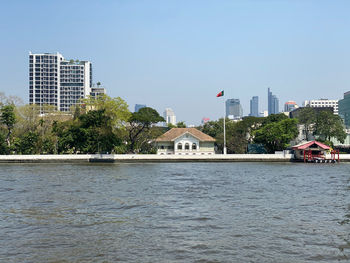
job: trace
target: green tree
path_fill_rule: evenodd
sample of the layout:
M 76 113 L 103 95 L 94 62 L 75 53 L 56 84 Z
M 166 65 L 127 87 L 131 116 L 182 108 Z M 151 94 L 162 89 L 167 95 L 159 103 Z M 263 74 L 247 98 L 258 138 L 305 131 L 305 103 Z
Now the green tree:
M 202 132 L 216 139 L 215 145 L 216 145 L 218 151 L 221 152 L 223 151 L 224 143 L 224 135 L 223 122 L 223 118 L 216 121 L 209 121 L 199 128 Z M 226 141 L 227 153 L 241 153 L 241 148 L 239 144 L 241 143 L 241 137 L 239 137 L 239 132 L 236 128 L 236 123 L 226 118 L 225 122 L 226 134 Z
M 169 129 L 176 128 L 177 128 L 177 126 L 171 123 L 168 123 L 167 126 Z
M 177 128 L 186 128 L 186 125 L 184 121 L 181 121 L 176 124 Z
M 19 154 L 21 151 L 20 146 L 25 144 L 19 144 L 21 137 L 28 137 L 28 132 L 34 133 L 39 135 L 36 145 L 38 153 L 54 153 L 57 143 L 57 137 L 52 131 L 53 124 L 58 122 L 62 122 L 68 120 L 72 118 L 70 115 L 56 111 L 54 106 L 49 105 L 45 105 L 41 106 L 37 105 L 24 105 L 16 108 L 15 112 L 17 121 L 14 128 L 13 132 L 13 136 L 17 139 L 16 150 Z M 47 113 L 43 114 L 40 114 L 42 110 Z
M 250 117 L 245 117 L 243 120 L 236 122 L 226 119 L 226 144 L 228 153 L 246 153 L 248 144 L 252 142 L 254 135 L 254 131 L 260 127 L 265 119 L 266 118 Z M 223 119 L 219 119 L 218 121 L 210 121 L 198 128 L 203 132 L 211 136 L 216 139 L 216 145 L 219 151 L 222 151 L 223 147 Z
M 85 152 L 111 152 L 115 146 L 120 144 L 121 141 L 116 135 L 113 131 L 110 120 L 111 116 L 107 115 L 105 109 L 102 110 L 90 111 L 86 114 L 80 116 L 79 119 L 81 123 L 81 127 L 84 131 L 86 137 L 85 140 L 87 143 L 84 149 L 81 149 Z
M 78 121 L 68 121 L 64 122 L 55 122 L 53 125 L 52 131 L 56 138 L 55 143 L 56 147 L 56 152 L 60 154 L 63 153 L 72 153 L 76 152 L 76 148 L 77 144 L 79 146 L 84 143 L 83 139 L 84 137 L 80 136 L 85 134 L 79 134 L 79 128 Z
M 40 153 L 39 141 L 39 135 L 35 132 L 29 131 L 26 133 L 21 137 L 16 139 L 14 145 L 14 149 L 16 153 L 25 154 L 36 154 Z
M 149 107 L 144 107 L 146 108 L 142 108 L 137 112 L 133 112 L 129 120 L 128 133 L 128 147 L 130 152 L 134 153 L 139 152 L 143 145 L 153 139 L 149 132 L 151 127 L 151 125 L 155 124 L 159 122 L 165 122 L 164 118 L 160 116 L 158 112 L 154 109 Z
M 296 138 L 298 134 L 297 123 L 297 119 L 285 119 L 278 121 L 269 123 L 256 130 L 254 133 L 255 134 L 254 141 L 255 143 L 259 143 L 263 144 L 266 149 L 268 153 L 273 153 L 276 151 L 284 150 L 288 146 L 290 141 Z
M 210 121 L 204 124 L 204 125 L 198 128 L 204 133 L 214 138 L 216 138 L 221 134 L 223 134 L 223 118 L 222 118 L 217 121 Z M 229 121 L 229 120 L 230 119 L 226 118 L 226 123 L 230 122 Z
M 121 128 L 125 126 L 125 124 L 129 119 L 131 115 L 130 111 L 128 110 L 128 106 L 126 102 L 122 99 L 120 97 L 112 98 L 102 93 L 99 97 L 93 97 L 89 96 L 88 98 L 83 100 L 83 108 L 85 109 L 85 113 L 92 110 L 104 110 L 104 114 L 109 117 L 107 125 L 111 125 L 114 128 Z
M 264 118 L 263 117 L 262 124 L 262 125 L 266 125 L 270 123 L 273 123 L 288 119 L 288 118 L 284 113 L 280 113 L 278 114 L 271 114 L 268 116 Z
M 317 117 L 315 131 L 315 135 L 322 137 L 326 140 L 330 141 L 332 139 L 330 138 L 335 138 L 342 143 L 344 143 L 346 136 L 346 132 L 345 132 L 342 120 L 338 115 L 334 115 L 332 112 L 328 111 L 321 111 L 318 115 Z
M 0 131 L 0 155 L 8 154 L 8 147 L 5 141 L 6 136 Z
M 103 108 L 100 110 L 91 110 L 86 113 L 82 114 L 76 119 L 61 123 L 55 122 L 52 128 L 53 133 L 57 136 L 57 149 L 59 153 L 64 153 L 68 152 L 81 153 L 111 152 L 112 152 L 115 147 L 121 144 L 121 139 L 116 134 L 111 124 L 110 117 Z
M 309 136 L 313 134 L 313 129 L 315 122 L 316 124 L 316 119 L 317 117 L 314 109 L 310 107 L 306 107 L 301 109 L 298 116 L 298 123 L 304 126 L 305 133 L 307 140 L 309 137 Z
M 179 122 L 175 125 L 171 123 L 169 123 L 168 122 L 167 127 L 171 129 L 172 128 L 186 128 L 186 125 L 184 121 L 180 121 L 182 122 Z
M 13 104 L 9 104 L 11 105 L 6 105 L 1 108 L 0 111 L 1 115 L 0 118 L 0 122 L 4 124 L 7 128 L 7 129 L 6 141 L 9 148 L 11 145 L 11 134 L 14 126 L 16 122 L 16 116 L 14 111 L 15 107 Z

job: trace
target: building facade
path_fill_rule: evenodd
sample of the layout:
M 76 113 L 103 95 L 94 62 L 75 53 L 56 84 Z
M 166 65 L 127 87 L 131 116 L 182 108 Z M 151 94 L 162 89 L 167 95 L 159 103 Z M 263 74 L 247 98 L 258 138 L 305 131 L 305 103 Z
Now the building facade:
M 157 153 L 160 155 L 176 154 L 179 155 L 210 155 L 215 154 L 215 149 L 214 147 L 215 139 L 208 135 L 202 132 L 195 128 L 173 128 L 162 135 L 155 140 L 157 148 Z
M 350 91 L 344 93 L 344 98 L 338 101 L 339 108 L 339 113 L 340 117 L 344 120 L 344 123 L 347 129 L 350 129 Z
M 165 125 L 172 124 L 172 125 L 176 125 L 176 117 L 174 111 L 170 108 L 166 108 L 163 114 L 164 119 L 166 120 Z
M 146 105 L 142 104 L 135 104 L 134 112 L 137 112 L 142 108 L 148 107 Z
M 279 112 L 279 102 L 278 98 L 275 95 L 274 96 L 270 90 L 270 88 L 268 88 L 268 115 L 274 114 L 278 114 Z
M 257 96 L 253 96 L 251 100 L 250 101 L 250 116 L 259 117 L 259 97 Z
M 337 115 L 338 115 L 338 100 L 320 99 L 318 100 L 305 100 L 303 104 L 304 107 L 308 106 L 311 107 L 315 107 L 319 108 L 324 107 L 332 107 L 333 109 L 333 113 Z
M 298 106 L 295 101 L 289 101 L 285 103 L 284 106 L 284 112 L 290 112 L 295 109 L 299 107 Z
M 243 110 L 239 99 L 227 99 L 226 102 L 226 117 L 230 118 L 231 119 L 241 119 L 243 116 Z
M 96 98 L 101 95 L 105 95 L 106 93 L 106 89 L 102 87 L 92 87 L 91 89 L 90 96 L 94 98 Z
M 90 94 L 92 85 L 92 66 L 91 62 L 74 60 L 67 61 L 60 53 L 45 53 L 35 54 L 29 53 L 29 104 L 38 104 L 42 110 L 44 105 L 49 105 L 54 106 L 56 110 L 65 112 L 70 111 L 72 106 L 80 103 L 80 100 Z

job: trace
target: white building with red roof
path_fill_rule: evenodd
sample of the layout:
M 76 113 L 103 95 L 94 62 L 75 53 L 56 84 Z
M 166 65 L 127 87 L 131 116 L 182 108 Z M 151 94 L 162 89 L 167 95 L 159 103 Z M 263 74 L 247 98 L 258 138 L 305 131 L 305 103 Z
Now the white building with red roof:
M 157 153 L 162 155 L 167 154 L 190 155 L 208 155 L 215 154 L 215 149 L 214 147 L 215 139 L 208 135 L 202 132 L 195 128 L 173 128 L 159 137 L 155 140 L 157 147 Z

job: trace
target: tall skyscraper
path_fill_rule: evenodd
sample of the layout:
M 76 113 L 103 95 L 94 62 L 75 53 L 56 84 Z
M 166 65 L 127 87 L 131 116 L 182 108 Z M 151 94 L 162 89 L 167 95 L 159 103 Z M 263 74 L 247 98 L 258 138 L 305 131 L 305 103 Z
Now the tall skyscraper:
M 242 118 L 243 114 L 243 110 L 239 99 L 227 99 L 226 102 L 226 117 L 230 118 L 231 119 L 238 119 Z
M 135 104 L 135 110 L 133 111 L 137 112 L 142 108 L 148 107 L 146 105 L 142 104 Z
M 90 94 L 92 85 L 92 67 L 91 62 L 87 61 L 69 60 L 71 61 L 65 60 L 63 56 L 59 53 L 52 54 L 48 53 L 35 54 L 29 53 L 29 104 L 38 104 L 42 110 L 44 105 L 53 105 L 57 110 L 65 112 L 70 111 L 72 106 L 80 103 L 80 100 Z
M 170 123 L 170 124 L 175 125 L 176 125 L 176 117 L 173 110 L 170 108 L 166 108 L 163 114 L 163 116 L 166 121 L 165 123 L 166 125 Z
M 270 88 L 268 88 L 268 115 L 273 114 L 278 114 L 279 112 L 279 102 L 278 98 L 275 95 L 274 96 L 270 90 Z
M 253 96 L 251 100 L 250 101 L 250 116 L 259 117 L 259 97 L 257 96 Z

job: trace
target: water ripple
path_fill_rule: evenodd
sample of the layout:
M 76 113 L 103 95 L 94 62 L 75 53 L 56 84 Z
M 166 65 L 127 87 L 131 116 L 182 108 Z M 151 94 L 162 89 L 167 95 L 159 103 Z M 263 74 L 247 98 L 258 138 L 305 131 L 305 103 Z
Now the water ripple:
M 97 164 L 85 165 L 61 164 L 0 164 L 0 262 L 212 262 L 350 262 L 350 165 L 313 165 L 281 163 L 170 163 L 157 164 Z

